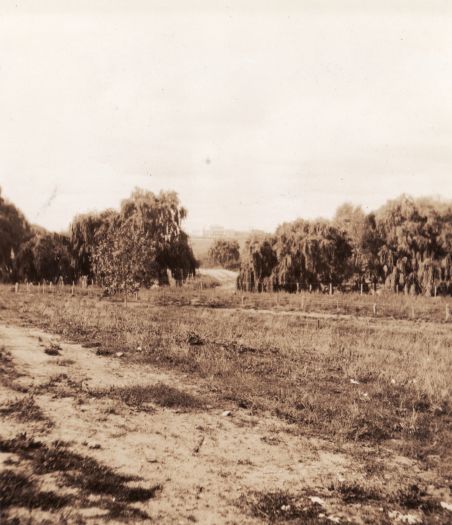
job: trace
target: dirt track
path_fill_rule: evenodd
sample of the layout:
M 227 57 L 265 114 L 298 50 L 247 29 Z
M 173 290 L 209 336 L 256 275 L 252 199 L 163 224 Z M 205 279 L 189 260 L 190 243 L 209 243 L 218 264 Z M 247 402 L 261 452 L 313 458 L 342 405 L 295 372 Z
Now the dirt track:
M 200 275 L 203 275 L 211 277 L 219 281 L 222 289 L 235 289 L 238 273 L 230 270 L 222 269 L 214 269 L 200 268 L 198 271 Z
M 268 415 L 253 415 L 250 411 L 230 406 L 211 406 L 204 409 L 179 410 L 153 406 L 145 413 L 114 399 L 93 397 L 91 391 L 112 386 L 162 383 L 209 400 L 208 385 L 194 384 L 186 377 L 173 373 L 163 373 L 150 367 L 128 365 L 125 357 L 105 357 L 96 355 L 95 350 L 63 342 L 38 330 L 0 325 L 0 344 L 11 356 L 16 373 L 21 374 L 11 385 L 4 381 L 0 391 L 0 404 L 5 404 L 26 394 L 17 392 L 18 388 L 34 395 L 34 399 L 45 415 L 49 422 L 20 422 L 10 415 L 0 417 L 1 439 L 12 438 L 23 431 L 47 444 L 59 440 L 67 442 L 71 451 L 92 457 L 121 473 L 137 475 L 141 478 L 140 486 L 161 486 L 155 497 L 144 503 L 135 504 L 159 523 L 260 523 L 259 519 L 248 514 L 240 502 L 255 491 L 289 490 L 293 493 L 309 489 L 311 495 L 322 495 L 326 483 L 351 473 L 352 467 L 346 455 L 334 451 L 327 443 L 295 435 L 292 427 Z M 102 518 L 103 509 L 96 509 L 95 498 L 88 507 L 81 503 L 58 512 L 74 522 L 79 517 L 94 523 L 113 522 Z M 48 356 L 43 349 L 56 340 L 61 347 L 60 356 Z M 62 490 L 58 475 L 45 480 L 45 486 L 58 492 Z M 29 470 L 27 463 L 14 457 L 12 462 L 19 472 Z M 338 516 L 338 511 L 327 504 L 325 509 L 319 505 L 318 512 Z M 9 516 L 30 516 L 24 509 L 11 508 Z M 31 514 L 37 522 L 50 514 L 38 509 Z M 0 454 L 0 469 L 5 469 L 5 459 L 11 462 L 11 454 Z M 231 415 L 223 414 L 230 409 Z

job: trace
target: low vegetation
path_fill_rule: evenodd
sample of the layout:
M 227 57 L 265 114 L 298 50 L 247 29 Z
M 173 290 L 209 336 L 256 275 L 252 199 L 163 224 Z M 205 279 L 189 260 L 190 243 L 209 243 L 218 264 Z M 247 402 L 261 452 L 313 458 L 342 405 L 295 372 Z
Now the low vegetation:
M 452 334 L 447 325 L 425 323 L 421 328 L 411 320 L 401 324 L 388 320 L 333 317 L 327 319 L 306 317 L 295 312 L 268 313 L 250 310 L 168 305 L 164 291 L 156 306 L 152 303 L 132 303 L 128 306 L 87 296 L 78 300 L 64 295 L 30 297 L 26 294 L 8 294 L 9 312 L 20 311 L 23 317 L 73 339 L 96 346 L 97 353 L 112 356 L 121 351 L 129 362 L 144 363 L 183 371 L 208 380 L 212 391 L 223 399 L 257 411 L 265 409 L 296 426 L 300 432 L 322 436 L 340 443 L 384 443 L 402 453 L 425 462 L 444 472 L 451 467 L 450 442 L 452 435 L 451 387 L 452 359 L 449 349 L 452 345 Z M 197 400 L 161 384 L 151 388 L 138 385 L 135 389 L 116 388 L 108 394 L 133 405 L 149 402 L 169 406 L 195 407 L 200 405 Z

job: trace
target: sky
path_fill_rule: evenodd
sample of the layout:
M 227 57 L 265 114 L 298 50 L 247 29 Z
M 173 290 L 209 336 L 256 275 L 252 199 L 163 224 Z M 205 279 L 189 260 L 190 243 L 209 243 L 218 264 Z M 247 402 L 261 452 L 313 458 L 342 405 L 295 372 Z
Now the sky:
M 439 0 L 313 1 L 171 1 L 1 1 L 0 6 L 0 185 L 3 195 L 20 207 L 30 221 L 56 231 L 64 230 L 76 214 L 118 206 L 135 188 L 176 191 L 189 213 L 185 228 L 192 233 L 214 224 L 237 230 L 259 229 L 272 232 L 278 224 L 298 218 L 332 217 L 339 204 L 351 201 L 369 211 L 402 193 L 452 198 L 452 2 Z

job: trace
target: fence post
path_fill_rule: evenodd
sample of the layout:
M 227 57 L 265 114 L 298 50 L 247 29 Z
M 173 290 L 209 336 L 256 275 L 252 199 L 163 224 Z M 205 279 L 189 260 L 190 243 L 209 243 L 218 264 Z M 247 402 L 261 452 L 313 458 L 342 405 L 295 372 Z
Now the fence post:
M 434 289 L 434 297 L 437 297 L 437 287 L 435 284 Z
M 363 295 L 363 285 L 361 282 L 360 287 L 360 295 Z
M 330 295 L 333 295 L 333 286 L 331 282 L 330 281 L 330 286 L 329 291 Z
M 373 315 L 376 316 L 377 310 L 377 305 L 375 302 L 373 305 Z
M 19 284 L 17 281 L 15 284 L 15 293 L 17 294 L 19 291 Z

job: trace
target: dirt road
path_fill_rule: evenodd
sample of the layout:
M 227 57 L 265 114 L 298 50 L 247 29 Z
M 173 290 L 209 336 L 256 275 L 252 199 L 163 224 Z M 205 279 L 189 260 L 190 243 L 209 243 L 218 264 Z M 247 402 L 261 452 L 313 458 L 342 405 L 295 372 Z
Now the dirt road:
M 222 289 L 235 289 L 238 272 L 233 271 L 224 269 L 216 269 L 200 268 L 198 271 L 200 275 L 203 275 L 211 277 L 219 281 Z
M 255 415 L 251 411 L 230 406 L 217 406 L 212 400 L 208 384 L 194 383 L 187 377 L 127 363 L 126 356 L 97 356 L 95 350 L 64 342 L 39 330 L 0 325 L 1 364 L 0 475 L 23 475 L 34 483 L 34 489 L 41 498 L 44 490 L 60 498 L 54 508 L 31 501 L 28 509 L 10 500 L 2 517 L 20 517 L 39 524 L 45 518 L 51 522 L 72 523 L 153 522 L 162 523 L 261 523 L 258 504 L 250 511 L 256 492 L 288 491 L 306 495 L 305 502 L 317 524 L 328 516 L 333 520 L 347 515 L 333 504 L 314 499 L 323 495 L 325 485 L 340 477 L 348 477 L 354 470 L 347 455 L 333 450 L 330 444 L 298 435 L 292 427 L 269 415 Z M 204 408 L 182 407 L 167 408 L 158 403 L 149 403 L 138 408 L 108 392 L 137 385 L 148 386 L 165 385 L 205 402 Z M 151 497 L 125 497 L 115 488 L 100 490 L 103 481 L 83 483 L 83 479 L 95 480 L 85 458 L 92 458 L 100 465 L 107 465 L 111 470 L 111 477 L 124 474 L 140 478 L 122 485 L 123 494 L 127 496 L 131 486 L 150 490 Z M 71 464 L 67 467 L 78 472 L 78 484 L 58 462 L 59 457 L 73 457 L 80 460 L 80 465 Z M 44 453 L 45 471 L 27 451 L 34 448 Z M 274 511 L 281 514 L 292 512 L 283 505 Z M 54 349 L 60 355 L 48 355 L 45 350 Z

